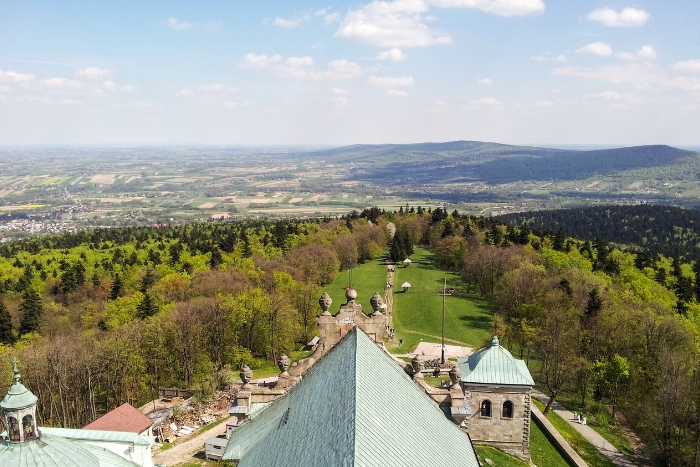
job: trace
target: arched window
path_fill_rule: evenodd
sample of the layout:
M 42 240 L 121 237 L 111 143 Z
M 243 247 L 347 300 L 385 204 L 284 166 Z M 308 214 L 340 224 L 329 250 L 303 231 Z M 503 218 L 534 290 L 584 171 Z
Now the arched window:
M 20 436 L 19 425 L 17 419 L 13 417 L 8 417 L 8 433 L 10 440 L 16 442 L 20 441 Z
M 503 403 L 502 414 L 502 418 L 513 418 L 513 403 L 510 401 L 506 401 Z
M 30 414 L 23 417 L 22 422 L 24 435 L 24 439 L 27 440 L 35 438 L 33 418 Z
M 480 411 L 480 416 L 485 417 L 491 417 L 491 401 L 489 400 L 485 400 L 481 402 Z

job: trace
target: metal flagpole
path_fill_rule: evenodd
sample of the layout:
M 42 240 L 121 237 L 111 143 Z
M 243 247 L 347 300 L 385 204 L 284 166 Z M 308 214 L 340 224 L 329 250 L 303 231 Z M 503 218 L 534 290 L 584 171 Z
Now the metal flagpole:
M 441 355 L 441 364 L 445 365 L 445 306 L 445 297 L 449 295 L 446 291 L 446 277 L 444 283 L 442 294 L 437 295 L 442 295 L 443 299 L 442 310 L 442 334 Z

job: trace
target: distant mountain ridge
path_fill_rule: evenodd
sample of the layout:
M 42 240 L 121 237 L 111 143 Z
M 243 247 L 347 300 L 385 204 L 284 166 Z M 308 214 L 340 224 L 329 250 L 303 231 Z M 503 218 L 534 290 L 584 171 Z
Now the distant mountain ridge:
M 642 146 L 582 151 L 509 145 L 474 141 L 455 141 L 442 143 L 397 144 L 373 145 L 356 145 L 309 153 L 310 157 L 336 163 L 354 164 L 358 166 L 357 174 L 359 178 L 375 181 L 384 181 L 398 178 L 411 179 L 418 183 L 463 182 L 478 181 L 493 184 L 508 183 L 525 180 L 550 181 L 582 180 L 596 175 L 607 176 L 630 170 L 682 166 L 686 168 L 687 175 L 696 179 L 700 169 L 700 153 L 693 152 L 664 145 Z

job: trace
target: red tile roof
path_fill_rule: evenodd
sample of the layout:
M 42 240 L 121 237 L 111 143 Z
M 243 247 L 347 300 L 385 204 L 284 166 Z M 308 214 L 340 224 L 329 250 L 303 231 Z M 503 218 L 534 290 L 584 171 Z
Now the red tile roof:
M 147 417 L 128 403 L 124 404 L 102 416 L 84 427 L 84 429 L 141 433 L 149 428 L 153 422 Z

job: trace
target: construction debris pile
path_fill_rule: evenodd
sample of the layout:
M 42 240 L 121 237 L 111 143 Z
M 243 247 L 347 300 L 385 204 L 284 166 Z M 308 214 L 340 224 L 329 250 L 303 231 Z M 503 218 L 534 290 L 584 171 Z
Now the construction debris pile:
M 189 435 L 202 426 L 216 422 L 223 418 L 228 416 L 228 410 L 235 398 L 238 388 L 227 391 L 222 391 L 215 393 L 211 400 L 203 403 L 199 402 L 194 398 L 185 398 L 174 397 L 170 399 L 161 399 L 154 402 L 154 409 L 145 415 L 154 421 L 153 432 L 157 437 L 157 442 L 172 442 L 180 437 Z

